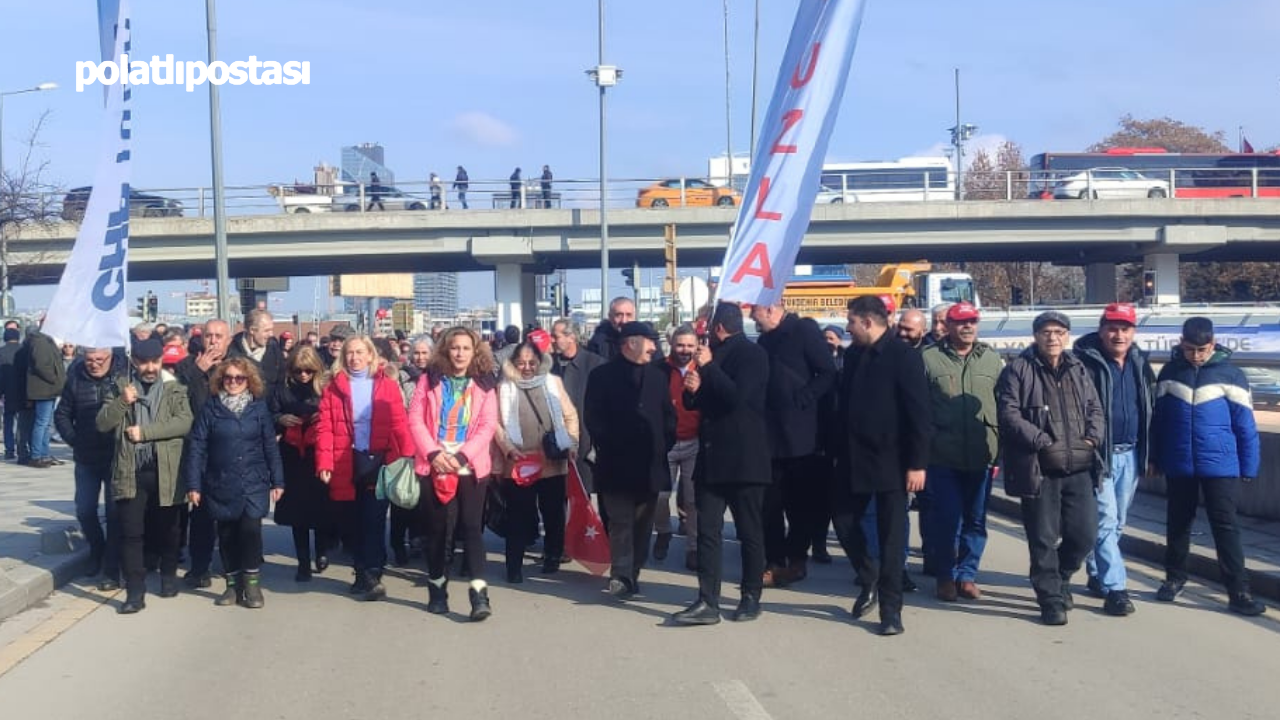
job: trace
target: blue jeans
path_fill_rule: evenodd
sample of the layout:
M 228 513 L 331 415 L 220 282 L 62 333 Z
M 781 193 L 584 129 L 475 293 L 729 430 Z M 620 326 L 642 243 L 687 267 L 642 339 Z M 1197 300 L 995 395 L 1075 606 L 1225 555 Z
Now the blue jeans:
M 879 558 L 880 554 L 878 531 L 877 508 L 877 502 L 873 494 L 865 512 L 859 522 L 867 543 L 867 554 L 872 558 Z M 902 558 L 902 566 L 904 570 L 907 568 L 910 533 L 910 512 L 905 512 L 903 549 Z
M 1124 560 L 1118 545 L 1127 519 L 1127 513 L 1133 501 L 1138 485 L 1138 473 L 1135 450 L 1130 449 L 1124 452 L 1113 452 L 1111 460 L 1111 477 L 1103 479 L 1096 492 L 1098 508 L 1098 535 L 1094 550 L 1086 560 L 1087 571 L 1090 577 L 1098 577 L 1106 592 L 1126 590 L 1127 578 Z
M 117 505 L 109 496 L 111 469 L 109 462 L 99 466 L 77 463 L 74 467 L 75 491 L 74 499 L 76 516 L 93 556 L 102 558 L 102 573 L 106 578 L 119 579 L 119 535 Z M 106 535 L 99 520 L 99 500 L 105 487 L 108 494 L 106 501 Z
M 989 468 L 973 471 L 965 471 L 939 466 L 930 466 L 927 472 L 927 482 L 931 492 L 931 505 L 928 524 L 924 529 L 930 557 L 925 559 L 937 572 L 938 580 L 975 581 L 988 536 L 986 522 L 987 506 L 991 490 L 991 473 Z
M 32 459 L 41 459 L 51 457 L 49 448 L 52 429 L 53 413 L 56 401 L 51 399 L 34 401 L 32 433 L 30 443 L 30 450 Z

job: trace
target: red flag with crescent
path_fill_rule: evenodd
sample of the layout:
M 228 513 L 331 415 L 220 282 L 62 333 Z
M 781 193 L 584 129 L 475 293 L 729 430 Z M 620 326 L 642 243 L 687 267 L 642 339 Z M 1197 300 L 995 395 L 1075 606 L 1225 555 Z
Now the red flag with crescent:
M 601 520 L 588 495 L 575 463 L 570 461 L 567 480 L 568 513 L 566 519 L 565 554 L 582 565 L 592 574 L 603 576 L 608 572 L 611 564 L 610 546 Z

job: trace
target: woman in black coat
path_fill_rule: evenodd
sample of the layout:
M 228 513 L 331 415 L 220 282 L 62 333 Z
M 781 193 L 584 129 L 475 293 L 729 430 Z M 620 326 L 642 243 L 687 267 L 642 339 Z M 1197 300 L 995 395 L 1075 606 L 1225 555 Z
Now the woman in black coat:
M 264 604 L 259 582 L 262 559 L 262 518 L 266 516 L 272 501 L 280 499 L 284 488 L 284 476 L 272 418 L 264 397 L 264 386 L 255 364 L 247 358 L 235 357 L 225 361 L 215 369 L 209 384 L 211 391 L 217 388 L 218 395 L 205 404 L 193 423 L 187 444 L 187 463 L 184 469 L 189 502 L 199 506 L 203 501 L 216 524 L 227 587 L 215 604 L 228 605 L 237 602 L 246 607 L 259 609 Z
M 323 572 L 329 565 L 327 552 L 336 522 L 330 502 L 327 486 L 318 478 L 315 468 L 316 423 L 321 393 L 329 378 L 318 352 L 310 346 L 297 346 L 287 360 L 285 382 L 275 388 L 269 397 L 269 407 L 276 429 L 280 433 L 279 448 L 284 473 L 285 493 L 276 506 L 274 518 L 278 525 L 291 527 L 298 566 L 294 580 L 305 583 L 311 579 L 312 545 L 311 535 L 314 534 L 315 572 Z

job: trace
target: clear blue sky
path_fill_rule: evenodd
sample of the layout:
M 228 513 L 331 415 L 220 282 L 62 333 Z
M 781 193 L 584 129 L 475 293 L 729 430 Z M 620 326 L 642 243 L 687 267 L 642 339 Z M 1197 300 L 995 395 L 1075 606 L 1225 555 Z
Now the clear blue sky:
M 222 59 L 310 60 L 310 86 L 222 86 L 224 161 L 227 184 L 256 184 L 307 177 L 317 160 L 337 164 L 342 144 L 382 142 L 399 178 L 417 178 L 464 163 L 473 178 L 502 178 L 517 164 L 529 170 L 549 162 L 561 178 L 596 176 L 596 93 L 582 71 L 597 61 L 597 4 L 591 0 L 438 2 L 415 0 L 218 0 L 219 54 Z M 980 125 L 980 144 L 1015 139 L 1027 152 L 1079 149 L 1111 132 L 1120 115 L 1169 116 L 1227 134 L 1232 143 L 1240 125 L 1256 148 L 1280 142 L 1280 78 L 1271 48 L 1280 19 L 1280 3 L 1239 0 L 1087 0 L 1058 4 L 1008 0 L 870 0 L 829 157 L 834 160 L 893 158 L 939 149 L 955 119 L 951 68 L 962 69 L 964 120 Z M 612 0 L 607 3 L 606 60 L 626 70 L 621 85 L 610 92 L 611 177 L 705 174 L 707 158 L 723 152 L 725 143 L 722 0 Z M 53 80 L 61 89 L 7 100 L 4 143 L 11 164 L 31 122 L 46 108 L 53 113 L 41 140 L 54 178 L 70 187 L 92 181 L 101 108 L 101 90 L 75 91 L 74 62 L 98 59 L 94 0 L 3 0 L 0 27 L 0 91 Z M 133 183 L 138 188 L 207 186 L 210 177 L 207 90 L 151 86 L 135 90 Z M 132 0 L 135 55 L 174 54 L 177 59 L 198 60 L 205 56 L 204 2 Z M 734 150 L 746 152 L 751 89 L 752 1 L 729 0 Z M 761 117 L 785 45 L 797 0 L 761 0 Z M 161 294 L 162 311 L 179 309 L 169 292 L 194 288 L 193 282 L 131 287 L 131 296 L 150 287 Z M 281 309 L 310 309 L 313 284 L 298 281 Z M 20 307 L 46 302 L 52 289 L 18 289 Z M 488 302 L 484 289 L 463 292 L 464 304 Z M 572 279 L 581 288 L 595 277 L 585 272 Z

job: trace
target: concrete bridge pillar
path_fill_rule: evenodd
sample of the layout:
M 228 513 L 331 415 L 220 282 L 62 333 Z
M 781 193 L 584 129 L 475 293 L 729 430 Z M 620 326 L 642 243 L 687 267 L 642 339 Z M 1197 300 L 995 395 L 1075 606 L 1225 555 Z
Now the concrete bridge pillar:
M 1112 263 L 1093 263 L 1085 266 L 1085 303 L 1095 305 L 1111 303 L 1117 300 L 1116 264 Z
M 497 307 L 497 325 L 499 331 L 511 324 L 523 329 L 526 323 L 535 320 L 537 311 L 535 288 L 536 275 L 526 270 L 522 265 L 511 263 L 495 265 L 495 296 Z
M 1144 290 L 1149 304 L 1156 305 L 1173 305 L 1180 304 L 1180 288 L 1179 255 L 1175 253 L 1148 254 L 1144 258 L 1144 289 L 1150 273 L 1154 273 L 1154 286 L 1153 291 Z

